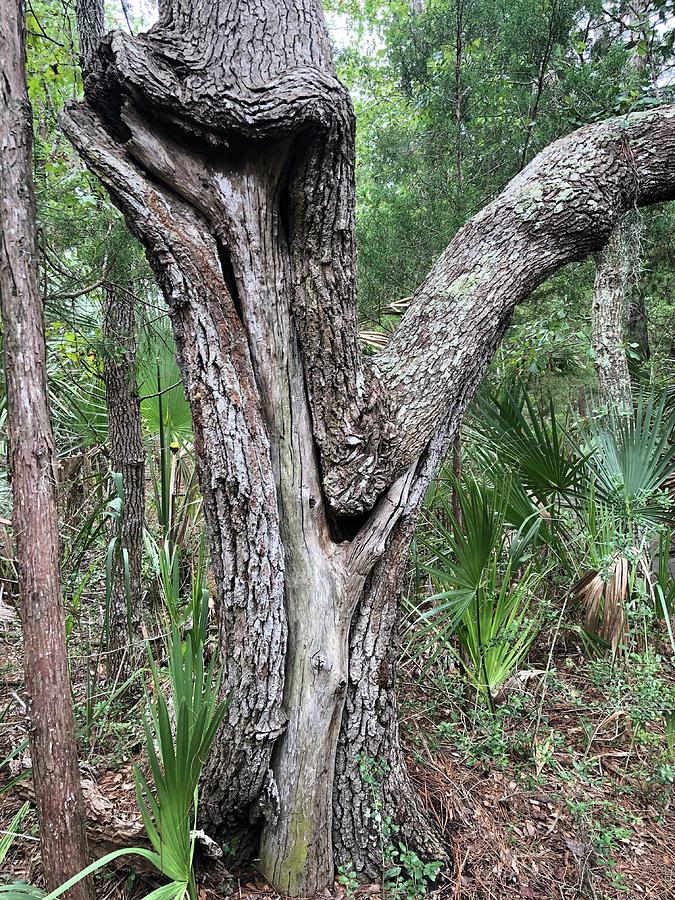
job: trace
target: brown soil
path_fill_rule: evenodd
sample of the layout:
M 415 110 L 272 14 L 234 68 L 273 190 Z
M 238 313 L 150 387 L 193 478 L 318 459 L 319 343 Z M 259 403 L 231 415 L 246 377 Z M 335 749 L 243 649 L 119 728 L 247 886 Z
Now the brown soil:
M 426 806 L 447 839 L 455 865 L 451 874 L 428 895 L 446 900 L 547 900 L 650 898 L 675 900 L 675 821 L 665 739 L 659 722 L 647 722 L 638 740 L 628 712 L 609 708 L 585 668 L 585 661 L 576 650 L 561 651 L 557 662 L 558 682 L 546 689 L 543 703 L 541 674 L 514 684 L 513 693 L 499 701 L 514 706 L 513 715 L 504 716 L 503 727 L 491 731 L 487 717 L 477 718 L 458 689 L 459 674 L 449 671 L 439 680 L 420 679 L 414 663 L 403 665 L 404 729 L 409 745 L 409 766 Z M 135 804 L 130 756 L 140 749 L 137 733 L 107 727 L 97 737 L 94 753 L 82 753 L 86 799 L 98 832 L 98 852 L 141 839 L 142 832 Z M 22 707 L 18 625 L 14 621 L 0 630 L 0 710 L 6 709 L 0 727 L 0 761 L 25 739 Z M 3 879 L 41 883 L 36 816 L 31 808 L 2 868 Z M 278 896 L 252 872 L 228 875 L 218 890 L 205 882 L 201 898 L 270 898 Z M 129 876 L 130 866 L 122 866 L 99 879 L 99 898 L 133 900 L 147 894 L 149 882 Z M 26 781 L 0 794 L 0 829 L 6 829 L 14 813 L 31 793 Z M 24 752 L 0 774 L 0 786 L 26 767 L 28 755 Z M 76 696 L 83 700 L 86 665 L 75 666 Z M 382 897 L 381 885 L 363 885 L 357 897 Z M 345 890 L 337 885 L 330 897 L 346 898 Z

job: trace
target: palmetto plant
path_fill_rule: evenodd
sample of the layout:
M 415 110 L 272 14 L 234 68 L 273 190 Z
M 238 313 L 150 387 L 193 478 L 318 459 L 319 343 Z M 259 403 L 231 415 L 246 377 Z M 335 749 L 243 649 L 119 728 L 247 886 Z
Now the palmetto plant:
M 173 340 L 164 320 L 146 328 L 140 346 L 139 380 L 141 395 L 141 410 L 145 429 L 151 440 L 150 453 L 150 469 L 153 491 L 152 495 L 157 522 L 161 536 L 174 545 L 183 543 L 186 531 L 194 517 L 199 505 L 195 466 L 191 451 L 192 433 L 191 413 L 185 397 L 176 360 Z
M 575 572 L 573 591 L 586 608 L 586 627 L 616 649 L 626 628 L 625 609 L 637 582 L 655 599 L 645 550 L 663 525 L 674 520 L 675 508 L 667 489 L 675 474 L 675 411 L 668 411 L 665 396 L 650 392 L 639 393 L 631 415 L 613 411 L 605 417 L 579 425 L 575 433 L 560 427 L 551 401 L 546 409 L 532 403 L 522 382 L 503 389 L 496 397 L 478 398 L 472 427 L 477 437 L 477 455 L 497 483 L 496 470 L 510 469 L 516 473 L 511 494 L 525 516 L 529 502 L 546 517 L 538 531 L 570 572 Z M 509 501 L 509 513 L 513 521 L 514 503 Z
M 675 472 L 675 411 L 667 412 L 665 394 L 660 399 L 653 393 L 639 394 L 633 413 L 626 416 L 611 410 L 606 419 L 590 422 L 586 429 L 580 430 L 588 448 L 583 457 L 587 476 L 584 483 L 592 485 L 597 500 L 614 512 L 625 531 L 639 531 L 673 521 L 675 517 L 675 506 L 663 488 Z
M 583 451 L 586 476 L 580 484 L 580 494 L 576 511 L 583 528 L 588 556 L 587 570 L 572 590 L 585 606 L 587 628 L 609 643 L 615 653 L 626 630 L 626 609 L 638 579 L 665 619 L 672 642 L 672 627 L 663 589 L 652 583 L 647 548 L 664 524 L 674 521 L 675 507 L 664 487 L 675 471 L 675 446 L 672 441 L 675 424 L 675 414 L 666 411 L 665 398 L 649 394 L 639 394 L 633 414 L 610 413 L 604 420 L 592 422 L 581 432 L 586 445 Z
M 523 662 L 539 627 L 529 614 L 531 596 L 544 575 L 535 576 L 527 570 L 520 572 L 529 548 L 537 537 L 538 526 L 526 520 L 520 529 L 509 527 L 507 512 L 510 501 L 511 485 L 506 481 L 499 487 L 468 478 L 458 488 L 462 517 L 461 526 L 442 497 L 443 517 L 431 513 L 432 536 L 418 539 L 430 554 L 423 565 L 438 591 L 426 601 L 434 605 L 422 614 L 423 631 L 434 645 L 445 646 L 452 635 L 456 634 L 463 649 L 462 665 L 470 680 L 479 691 L 486 693 L 491 705 L 493 692 Z
M 546 506 L 556 499 L 569 496 L 577 487 L 584 462 L 584 455 L 572 453 L 563 428 L 557 418 L 552 399 L 545 408 L 533 403 L 523 382 L 505 386 L 497 395 L 490 397 L 478 396 L 473 412 L 472 427 L 478 437 L 478 450 L 498 460 L 500 464 L 513 470 L 536 503 Z
M 512 566 L 510 561 L 504 573 L 499 571 L 497 560 L 493 559 L 487 568 L 484 577 L 475 594 L 473 603 L 468 607 L 457 628 L 457 636 L 464 653 L 461 658 L 464 669 L 473 685 L 491 698 L 495 690 L 515 672 L 524 660 L 539 629 L 538 621 L 529 614 L 534 592 L 541 579 L 528 571 L 516 581 L 512 581 Z
M 166 448 L 173 444 L 182 445 L 192 440 L 192 423 L 190 409 L 183 390 L 180 373 L 176 359 L 174 342 L 166 318 L 144 328 L 139 344 L 139 390 L 141 398 L 141 412 L 145 428 L 148 434 L 156 438 L 162 437 Z

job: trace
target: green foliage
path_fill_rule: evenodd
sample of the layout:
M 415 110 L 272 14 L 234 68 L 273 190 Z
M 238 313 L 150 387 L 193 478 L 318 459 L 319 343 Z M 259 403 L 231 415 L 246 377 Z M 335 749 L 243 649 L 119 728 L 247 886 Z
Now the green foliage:
M 13 817 L 7 830 L 0 834 L 0 866 L 4 862 L 14 839 L 19 832 L 20 827 L 30 808 L 30 805 L 26 800 Z
M 460 715 L 452 715 L 449 720 L 440 722 L 436 730 L 438 739 L 445 741 L 459 752 L 468 764 L 488 767 L 507 768 L 514 758 L 518 759 L 531 754 L 531 738 L 527 728 L 528 723 L 524 714 L 526 699 L 522 694 L 516 693 L 508 696 L 492 710 L 483 705 L 474 705 Z
M 392 900 L 417 900 L 430 892 L 442 866 L 439 861 L 425 862 L 397 838 L 401 828 L 385 812 L 381 785 L 389 771 L 388 764 L 384 761 L 361 755 L 357 760 L 361 779 L 370 797 L 370 815 L 378 828 L 379 847 L 382 863 L 382 890 L 383 896 Z M 354 885 L 354 879 L 349 877 L 354 868 L 347 866 L 344 876 L 348 885 Z
M 182 386 L 180 372 L 176 359 L 175 345 L 167 321 L 164 317 L 158 322 L 148 326 L 143 330 L 139 344 L 139 390 L 142 398 L 141 409 L 144 425 L 149 434 L 160 439 L 160 445 L 166 449 L 173 445 L 183 445 L 192 440 L 192 427 L 191 414 Z
M 624 415 L 611 409 L 607 420 L 590 421 L 585 434 L 586 443 L 591 450 L 585 457 L 587 475 L 584 486 L 592 485 L 596 500 L 613 513 L 625 531 L 643 530 L 646 525 L 655 525 L 673 521 L 674 513 L 672 502 L 663 488 L 663 484 L 675 471 L 675 445 L 671 443 L 675 428 L 675 411 L 667 412 L 665 395 L 658 397 L 652 392 L 639 395 L 633 414 Z
M 198 805 L 198 789 L 201 772 L 226 709 L 226 701 L 220 699 L 221 675 L 217 669 L 215 654 L 207 665 L 205 661 L 205 643 L 208 612 L 208 594 L 203 588 L 202 575 L 198 573 L 192 601 L 192 623 L 183 641 L 177 628 L 173 626 L 166 648 L 171 699 L 171 707 L 163 695 L 162 674 L 148 649 L 153 689 L 146 699 L 147 711 L 143 718 L 146 751 L 150 772 L 148 778 L 137 764 L 134 769 L 136 798 L 153 851 L 137 848 L 124 848 L 104 856 L 47 895 L 32 886 L 16 883 L 0 887 L 0 897 L 25 897 L 55 900 L 82 879 L 123 856 L 134 855 L 143 857 L 170 881 L 150 894 L 144 900 L 182 900 L 186 894 L 193 900 L 198 900 L 192 865 Z M 203 574 L 203 562 L 198 571 Z
M 517 472 L 524 486 L 535 499 L 545 505 L 558 498 L 568 496 L 575 490 L 584 461 L 584 456 L 574 458 L 568 448 L 565 432 L 558 420 L 551 398 L 546 409 L 534 404 L 523 382 L 518 382 L 513 386 L 504 386 L 498 394 L 492 397 L 479 396 L 475 405 L 473 427 L 492 455 L 500 464 Z
M 675 703 L 675 693 L 665 679 L 664 660 L 650 649 L 642 653 L 632 653 L 615 661 L 600 659 L 593 661 L 590 665 L 591 674 L 595 683 L 603 689 L 608 709 L 626 715 L 631 722 L 637 740 L 650 740 L 645 727 L 649 724 L 656 724 L 672 713 Z
M 192 900 L 196 900 L 192 863 L 196 822 L 199 777 L 225 711 L 225 704 L 219 700 L 220 676 L 215 673 L 215 655 L 205 667 L 203 642 L 198 635 L 187 645 L 181 641 L 178 631 L 174 629 L 167 649 L 175 724 L 172 728 L 168 705 L 162 693 L 159 672 L 150 655 L 150 659 L 155 697 L 148 699 L 148 713 L 144 720 L 146 747 L 152 775 L 152 788 L 139 768 L 135 768 L 136 797 L 150 841 L 161 861 L 161 871 L 177 884 L 188 888 Z
M 461 663 L 471 683 L 492 702 L 493 693 L 523 662 L 538 631 L 538 623 L 529 614 L 531 598 L 544 577 L 529 570 L 518 572 L 528 547 L 536 537 L 538 526 L 529 525 L 527 531 L 509 529 L 506 523 L 511 487 L 508 481 L 502 482 L 499 490 L 470 478 L 456 486 L 462 513 L 460 524 L 443 500 L 439 503 L 444 516 L 432 515 L 429 520 L 433 528 L 430 538 L 419 538 L 431 553 L 423 564 L 438 591 L 427 600 L 434 605 L 422 614 L 423 632 L 442 648 L 455 633 L 463 651 Z M 444 524 L 444 520 L 452 522 L 450 528 Z
M 470 680 L 476 688 L 490 696 L 521 666 L 539 629 L 539 623 L 531 616 L 530 609 L 533 593 L 542 578 L 527 571 L 516 583 L 511 583 L 512 568 L 510 562 L 502 575 L 498 571 L 497 561 L 493 560 L 486 570 L 485 577 L 475 594 L 473 602 L 464 615 L 457 629 L 457 636 L 464 653 L 461 659 Z
M 338 875 L 336 879 L 337 883 L 345 889 L 345 893 L 348 900 L 352 900 L 356 895 L 359 884 L 357 876 L 354 870 L 353 863 L 350 862 L 338 867 Z

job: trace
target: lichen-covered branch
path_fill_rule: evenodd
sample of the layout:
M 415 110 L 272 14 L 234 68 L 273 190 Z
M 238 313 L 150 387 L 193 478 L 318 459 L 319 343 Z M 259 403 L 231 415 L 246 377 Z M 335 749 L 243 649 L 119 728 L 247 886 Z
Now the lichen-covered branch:
M 464 408 L 477 386 L 516 306 L 556 270 L 601 248 L 607 241 L 616 222 L 628 209 L 675 198 L 675 105 L 643 113 L 637 113 L 580 129 L 550 146 L 507 186 L 506 191 L 459 231 L 416 294 L 396 333 L 375 360 L 382 388 L 389 401 L 394 420 L 382 466 L 390 466 L 392 476 L 405 469 L 423 450 L 445 412 Z

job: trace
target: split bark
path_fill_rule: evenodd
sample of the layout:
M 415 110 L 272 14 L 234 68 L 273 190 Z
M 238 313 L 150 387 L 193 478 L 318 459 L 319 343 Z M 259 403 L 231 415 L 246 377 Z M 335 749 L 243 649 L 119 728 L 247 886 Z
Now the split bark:
M 36 225 L 32 173 L 32 113 L 26 88 L 23 4 L 10 3 L 0 19 L 0 296 L 2 304 L 9 435 L 9 468 L 12 476 L 13 518 L 23 627 L 25 684 L 28 701 L 29 740 L 34 775 L 44 875 L 49 889 L 54 889 L 89 863 L 76 747 L 59 568 L 59 546 L 56 492 L 56 456 L 47 400 L 43 312 L 38 286 Z M 69 892 L 75 900 L 94 900 L 93 885 L 86 879 Z
M 588 127 L 549 147 L 495 201 L 460 231 L 419 290 L 387 348 L 374 358 L 362 357 L 357 334 L 354 252 L 354 123 L 350 99 L 336 77 L 319 0 L 259 0 L 253 5 L 231 0 L 164 0 L 156 27 L 137 38 L 116 32 L 103 39 L 87 87 L 87 105 L 69 106 L 62 122 L 72 141 L 119 205 L 147 253 L 169 305 L 183 378 L 192 409 L 197 457 L 217 586 L 226 689 L 233 691 L 226 724 L 207 771 L 203 809 L 209 834 L 240 833 L 240 847 L 253 846 L 261 828 L 261 868 L 281 890 L 295 896 L 311 896 L 331 884 L 334 855 L 372 871 L 380 855 L 357 754 L 376 755 L 388 764 L 380 789 L 400 820 L 403 836 L 428 855 L 443 852 L 415 801 L 397 737 L 390 648 L 396 589 L 421 500 L 517 303 L 558 268 L 601 248 L 617 220 L 629 207 L 671 198 L 675 189 L 675 108 L 669 107 Z

